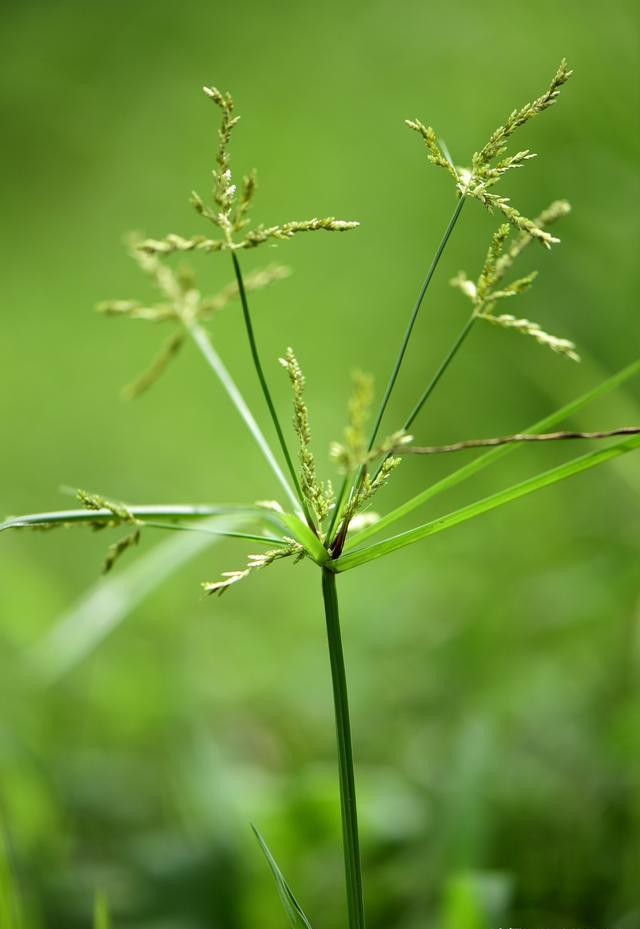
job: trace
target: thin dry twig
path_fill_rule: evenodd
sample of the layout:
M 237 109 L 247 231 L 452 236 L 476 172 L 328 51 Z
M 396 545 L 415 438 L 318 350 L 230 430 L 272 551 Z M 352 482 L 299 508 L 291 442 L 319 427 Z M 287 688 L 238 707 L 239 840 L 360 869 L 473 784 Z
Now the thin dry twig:
M 492 447 L 518 442 L 538 442 L 577 439 L 603 439 L 623 435 L 632 435 L 640 433 L 640 426 L 628 426 L 611 430 L 591 432 L 566 431 L 538 434 L 519 433 L 510 435 L 481 439 L 473 439 L 445 445 L 423 447 L 407 445 L 395 447 L 394 454 L 407 454 L 428 455 L 461 451 L 477 448 Z

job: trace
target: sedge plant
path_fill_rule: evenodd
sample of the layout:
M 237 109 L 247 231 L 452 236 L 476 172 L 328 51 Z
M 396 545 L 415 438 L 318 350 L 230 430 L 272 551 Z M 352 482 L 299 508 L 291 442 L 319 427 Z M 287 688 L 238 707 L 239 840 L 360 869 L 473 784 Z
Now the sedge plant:
M 330 217 L 285 222 L 269 226 L 251 224 L 251 209 L 258 186 L 255 171 L 236 182 L 231 171 L 231 142 L 238 120 L 231 95 L 209 86 L 203 89 L 221 119 L 211 197 L 192 194 L 191 203 L 210 232 L 131 239 L 129 252 L 156 289 L 153 300 L 114 300 L 98 305 L 102 314 L 146 321 L 170 331 L 152 364 L 124 390 L 128 398 L 138 397 L 156 383 L 187 339 L 192 341 L 226 392 L 280 486 L 280 500 L 248 502 L 241 507 L 222 504 L 130 505 L 82 490 L 77 492 L 80 508 L 11 518 L 1 528 L 51 528 L 81 524 L 95 530 L 119 529 L 123 532 L 107 551 L 103 569 L 108 572 L 147 528 L 200 531 L 243 540 L 257 549 L 244 562 L 202 585 L 207 594 L 223 595 L 240 582 L 282 560 L 309 560 L 317 567 L 324 606 L 335 719 L 348 929 L 365 929 L 365 910 L 347 682 L 342 644 L 338 592 L 339 575 L 640 447 L 640 426 L 631 426 L 587 432 L 558 431 L 555 427 L 593 400 L 640 373 L 640 359 L 572 402 L 516 434 L 454 441 L 444 446 L 416 444 L 413 437 L 422 410 L 461 349 L 473 327 L 486 324 L 529 337 L 572 362 L 580 361 L 575 344 L 569 339 L 549 333 L 533 321 L 502 311 L 533 285 L 536 271 L 520 273 L 515 267 L 529 247 L 549 251 L 557 246 L 556 225 L 570 210 L 568 202 L 559 199 L 530 219 L 495 190 L 505 174 L 523 168 L 535 155 L 527 149 L 508 153 L 512 137 L 522 126 L 554 106 L 571 73 L 563 60 L 544 94 L 509 115 L 466 166 L 456 165 L 432 128 L 415 118 L 406 122 L 424 143 L 428 161 L 449 175 L 455 206 L 412 308 L 382 395 L 376 406 L 372 378 L 355 373 L 344 434 L 330 447 L 329 456 L 339 478 L 336 489 L 320 475 L 312 445 L 311 420 L 305 396 L 305 378 L 293 349 L 285 345 L 279 362 L 293 392 L 292 432 L 286 434 L 290 414 L 277 411 L 263 364 L 250 306 L 256 292 L 288 275 L 287 268 L 272 264 L 246 275 L 242 268 L 243 253 L 267 243 L 279 243 L 309 231 L 349 232 L 359 223 Z M 470 314 L 453 344 L 426 384 L 417 384 L 415 402 L 387 433 L 382 428 L 413 330 L 439 262 L 467 201 L 475 201 L 500 219 L 474 279 L 462 271 L 450 282 L 470 304 Z M 438 495 L 526 445 L 541 441 L 608 440 L 582 455 L 447 514 L 395 534 L 388 530 Z M 238 301 L 249 352 L 270 422 L 267 436 L 258 421 L 265 411 L 251 411 L 216 349 L 210 326 L 232 301 Z M 461 454 L 478 448 L 482 452 L 384 515 L 371 510 L 407 455 Z M 229 270 L 229 280 L 215 295 L 203 295 L 191 268 L 179 263 L 188 252 L 203 252 Z M 292 927 L 312 926 L 261 835 L 255 829 Z M 108 926 L 105 903 L 98 901 L 96 925 Z

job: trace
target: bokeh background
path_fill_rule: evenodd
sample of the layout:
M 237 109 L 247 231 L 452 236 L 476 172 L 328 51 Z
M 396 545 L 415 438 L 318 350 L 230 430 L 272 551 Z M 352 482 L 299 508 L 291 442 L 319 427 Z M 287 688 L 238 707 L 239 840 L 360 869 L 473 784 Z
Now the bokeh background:
M 147 364 L 164 336 L 153 326 L 101 319 L 91 308 L 101 299 L 151 293 L 121 246 L 124 233 L 206 232 L 187 201 L 191 189 L 208 192 L 218 114 L 199 90 L 205 81 L 233 90 L 242 120 L 234 138 L 233 167 L 260 169 L 255 219 L 270 223 L 320 214 L 359 219 L 363 225 L 348 236 L 313 234 L 245 256 L 247 270 L 272 259 L 291 265 L 294 275 L 253 298 L 255 321 L 275 395 L 285 418 L 290 398 L 276 357 L 292 343 L 304 368 L 318 458 L 342 429 L 351 370 L 362 367 L 384 382 L 420 281 L 454 204 L 449 179 L 427 163 L 421 141 L 402 124 L 414 115 L 438 128 L 458 162 L 464 162 L 512 108 L 541 93 L 563 54 L 576 71 L 558 106 L 525 128 L 515 144 L 542 153 L 504 186 L 529 216 L 560 196 L 575 206 L 551 255 L 531 247 L 521 268 L 542 274 L 516 310 L 577 341 L 585 361 L 573 364 L 514 334 L 478 326 L 414 431 L 423 442 L 518 431 L 638 357 L 638 37 L 635 4 L 540 0 L 534 3 L 280 2 L 5 0 L 0 17 L 2 212 L 1 513 L 68 507 L 60 486 L 83 486 L 130 502 L 253 501 L 279 492 L 217 383 L 194 350 L 187 349 L 152 392 L 134 404 L 121 401 L 120 388 Z M 279 929 L 286 921 L 248 823 L 257 823 L 315 925 L 329 929 L 345 925 L 332 708 L 318 578 L 311 565 L 278 564 L 217 601 L 201 598 L 199 582 L 242 565 L 247 550 L 237 540 L 195 550 L 192 537 L 164 539 L 150 531 L 116 569 L 119 587 L 67 620 L 97 579 L 106 538 L 81 531 L 3 534 L 0 540 L 0 797 L 5 866 L 15 875 L 29 929 L 88 928 L 96 889 L 107 893 L 118 929 Z M 638 928 L 640 844 L 639 559 L 640 467 L 632 455 L 341 578 L 345 648 L 351 685 L 369 928 L 481 929 L 499 925 Z M 469 310 L 447 282 L 461 267 L 475 275 L 496 222 L 473 202 L 465 210 L 441 264 L 398 385 L 389 426 L 407 410 Z M 428 507 L 424 520 L 549 466 L 576 450 L 529 447 Z M 231 305 L 210 326 L 217 346 L 268 430 L 237 312 Z M 640 421 L 637 380 L 582 412 L 568 426 L 601 428 Z M 408 460 L 378 505 L 388 507 L 454 466 L 452 461 Z M 230 265 L 220 256 L 195 262 L 203 289 L 214 292 L 229 280 Z M 118 596 L 124 608 L 104 626 Z

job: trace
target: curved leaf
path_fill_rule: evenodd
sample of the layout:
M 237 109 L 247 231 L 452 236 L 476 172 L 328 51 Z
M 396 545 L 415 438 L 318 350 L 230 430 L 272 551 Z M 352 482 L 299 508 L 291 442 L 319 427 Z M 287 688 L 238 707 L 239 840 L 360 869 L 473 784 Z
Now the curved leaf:
M 367 547 L 345 554 L 334 562 L 334 569 L 339 572 L 348 570 L 421 540 L 429 536 L 524 496 L 640 447 L 640 436 L 635 436 L 630 439 L 590 453 L 538 475 L 432 521 Z

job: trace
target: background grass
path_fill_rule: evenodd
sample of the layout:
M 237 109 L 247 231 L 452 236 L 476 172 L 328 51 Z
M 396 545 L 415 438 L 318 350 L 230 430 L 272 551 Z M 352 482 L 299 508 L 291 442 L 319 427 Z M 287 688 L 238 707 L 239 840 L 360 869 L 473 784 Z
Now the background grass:
M 515 203 L 530 215 L 561 195 L 575 205 L 551 256 L 532 248 L 524 263 L 543 272 L 518 311 L 577 341 L 586 361 L 578 367 L 512 334 L 478 326 L 414 431 L 423 443 L 517 430 L 578 394 L 637 356 L 638 140 L 637 19 L 631 2 L 456 3 L 204 3 L 6 0 L 1 12 L 0 47 L 2 150 L 2 437 L 0 513 L 60 508 L 59 484 L 86 486 L 128 501 L 235 501 L 275 496 L 277 488 L 211 375 L 190 348 L 149 396 L 126 406 L 118 389 L 149 360 L 163 335 L 147 326 L 106 321 L 90 311 L 98 299 L 145 294 L 143 282 L 119 245 L 131 227 L 152 234 L 202 230 L 187 201 L 191 188 L 207 193 L 218 117 L 199 90 L 206 81 L 232 90 L 243 119 L 232 150 L 235 170 L 260 169 L 256 219 L 270 223 L 328 213 L 363 223 L 349 236 L 304 236 L 266 256 L 293 265 L 294 276 L 253 298 L 255 321 L 275 396 L 286 411 L 289 388 L 274 359 L 292 343 L 305 370 L 318 458 L 342 426 L 351 368 L 362 367 L 384 383 L 412 301 L 453 206 L 449 181 L 427 164 L 420 143 L 401 123 L 414 115 L 438 128 L 458 162 L 466 159 L 510 109 L 541 91 L 563 54 L 576 72 L 557 108 L 525 129 L 520 142 L 542 155 L 508 182 Z M 632 456 L 341 578 L 346 656 L 350 670 L 370 929 L 474 929 L 490 925 L 640 927 L 636 880 L 640 818 L 638 662 L 638 460 Z M 52 535 L 5 534 L 0 541 L 0 775 L 3 831 L 27 913 L 35 928 L 72 929 L 89 926 L 96 887 L 105 890 L 120 929 L 276 929 L 284 924 L 271 879 L 247 824 L 256 821 L 315 926 L 343 925 L 332 714 L 318 575 L 309 565 L 276 567 L 219 601 L 201 600 L 197 583 L 243 563 L 242 543 L 231 541 L 205 552 L 154 593 L 84 662 L 49 689 L 20 674 L 26 654 L 95 579 L 106 544 L 102 537 L 61 531 Z M 461 267 L 475 275 L 495 221 L 469 203 L 437 275 L 394 399 L 392 414 L 402 417 L 469 310 L 446 282 Z M 425 519 L 561 460 L 568 450 L 534 447 L 431 505 Z M 235 306 L 215 320 L 214 338 L 247 396 L 263 411 Z M 640 421 L 636 383 L 581 414 L 576 426 L 597 428 Z M 451 462 L 408 459 L 383 502 L 389 506 L 450 468 Z M 230 279 L 225 262 L 202 259 L 198 270 L 212 291 Z M 246 268 L 264 262 L 266 249 L 245 260 Z M 142 551 L 159 540 L 147 532 Z

